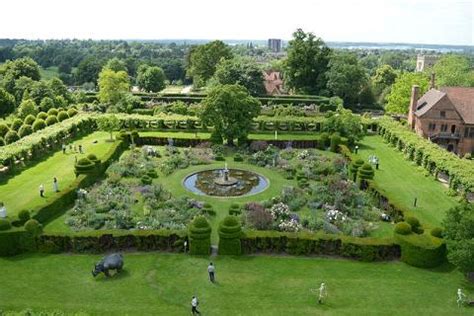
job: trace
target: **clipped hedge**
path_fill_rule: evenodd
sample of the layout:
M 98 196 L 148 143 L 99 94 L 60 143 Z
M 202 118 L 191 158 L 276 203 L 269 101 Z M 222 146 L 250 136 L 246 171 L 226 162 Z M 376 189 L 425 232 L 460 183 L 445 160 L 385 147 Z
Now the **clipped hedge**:
M 320 255 L 339 256 L 364 261 L 379 261 L 392 260 L 400 258 L 400 247 L 395 243 L 393 239 L 359 238 L 334 235 L 308 233 L 304 232 L 296 233 L 287 233 L 268 231 L 246 231 L 241 238 L 242 250 L 243 254 L 267 253 L 299 255 Z
M 218 229 L 219 239 L 218 253 L 221 255 L 240 255 L 242 252 L 241 246 L 241 242 L 240 238 L 242 233 L 242 228 L 239 219 L 235 216 L 230 215 L 225 217 L 223 221 L 220 224 Z
M 96 231 L 80 233 L 62 234 L 44 234 L 39 237 L 37 241 L 37 249 L 42 252 L 53 253 L 69 252 L 78 253 L 101 253 L 111 251 L 133 250 L 142 251 L 158 251 L 179 252 L 183 250 L 186 231 L 159 230 L 149 231 L 142 231 Z
M 384 117 L 376 121 L 378 122 L 378 133 L 390 144 L 403 152 L 408 159 L 423 167 L 436 177 L 438 172 L 443 172 L 449 175 L 449 184 L 452 189 L 458 189 L 461 194 L 474 191 L 474 164 L 470 161 L 466 159 L 462 159 L 453 153 L 449 152 L 430 141 L 419 136 L 407 127 L 388 117 Z
M 15 231 L 0 232 L 0 256 L 11 256 L 19 254 L 26 251 L 35 250 L 35 241 L 34 236 L 28 233 L 24 230 L 13 230 Z
M 211 247 L 211 227 L 207 219 L 203 216 L 197 216 L 190 225 L 188 234 L 190 243 L 190 254 L 195 255 L 209 255 Z
M 426 234 L 422 235 L 414 234 L 405 235 L 395 234 L 395 239 L 400 246 L 401 250 L 401 261 L 402 261 L 410 265 L 422 268 L 431 268 L 436 267 L 446 262 L 446 246 L 442 239 L 431 236 Z

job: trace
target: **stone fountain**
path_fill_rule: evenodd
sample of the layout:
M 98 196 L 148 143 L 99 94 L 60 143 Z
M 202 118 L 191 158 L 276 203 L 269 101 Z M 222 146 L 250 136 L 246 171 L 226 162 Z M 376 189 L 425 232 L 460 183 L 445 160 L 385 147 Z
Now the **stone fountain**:
M 233 177 L 230 177 L 229 174 L 229 170 L 227 166 L 227 163 L 225 163 L 224 169 L 221 170 L 220 177 L 214 179 L 214 183 L 221 186 L 230 186 L 235 185 L 238 183 L 238 179 Z

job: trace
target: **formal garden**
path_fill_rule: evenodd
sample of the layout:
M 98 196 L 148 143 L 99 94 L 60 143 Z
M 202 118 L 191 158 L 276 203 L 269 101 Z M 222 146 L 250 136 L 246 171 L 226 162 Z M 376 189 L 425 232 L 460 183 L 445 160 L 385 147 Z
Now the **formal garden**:
M 23 104 L 24 110 L 0 123 L 0 298 L 0 310 L 49 313 L 120 314 L 185 313 L 190 296 L 198 295 L 207 314 L 239 314 L 274 315 L 276 309 L 295 314 L 461 314 L 471 314 L 467 303 L 474 295 L 474 263 L 472 254 L 474 167 L 471 160 L 459 158 L 410 133 L 402 123 L 388 117 L 378 118 L 356 114 L 343 107 L 340 99 L 315 96 L 252 97 L 241 85 L 216 85 L 202 95 L 182 96 L 145 93 L 133 95 L 129 104 L 118 103 L 107 110 L 94 93 L 81 96 L 83 102 L 63 101 L 44 106 L 44 112 Z M 96 276 L 100 272 L 108 273 L 102 256 L 121 252 L 113 277 Z M 210 260 L 217 266 L 217 283 L 208 283 L 205 270 Z M 136 101 L 141 106 L 129 108 Z

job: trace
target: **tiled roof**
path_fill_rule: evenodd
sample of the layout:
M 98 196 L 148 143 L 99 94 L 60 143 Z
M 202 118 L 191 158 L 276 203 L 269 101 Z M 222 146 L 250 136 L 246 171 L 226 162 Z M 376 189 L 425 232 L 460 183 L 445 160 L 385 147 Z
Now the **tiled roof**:
M 439 89 L 448 95 L 448 97 L 452 103 L 454 105 L 466 124 L 474 124 L 474 87 L 443 87 Z

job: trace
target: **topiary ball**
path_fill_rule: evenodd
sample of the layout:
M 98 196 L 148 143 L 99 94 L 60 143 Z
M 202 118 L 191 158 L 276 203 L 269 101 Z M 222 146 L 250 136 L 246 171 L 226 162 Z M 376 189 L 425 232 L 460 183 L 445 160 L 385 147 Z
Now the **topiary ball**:
M 19 140 L 20 137 L 19 136 L 16 131 L 12 130 L 11 130 L 6 134 L 4 139 L 7 144 L 10 144 L 15 142 Z
M 32 125 L 34 122 L 36 118 L 33 115 L 29 114 L 24 120 L 24 124 L 28 125 Z
M 98 160 L 98 159 L 96 155 L 91 153 L 92 154 L 88 154 L 87 156 L 87 160 L 88 159 L 93 162 L 99 161 Z
M 47 111 L 48 116 L 57 116 L 58 114 L 58 110 L 54 108 L 52 108 L 48 110 L 48 113 Z
M 31 234 L 36 235 L 40 234 L 42 230 L 42 226 L 38 221 L 34 219 L 30 219 L 25 223 L 24 227 L 27 232 Z
M 22 138 L 33 133 L 33 130 L 31 126 L 26 124 L 21 126 L 18 133 L 21 138 Z
M 51 115 L 49 116 L 48 117 L 45 122 L 47 126 L 50 126 L 55 124 L 58 123 L 58 120 L 56 116 Z
M 11 125 L 11 129 L 16 130 L 14 131 L 18 131 L 21 126 L 23 125 L 23 121 L 21 119 L 17 118 L 15 119 L 14 119 Z
M 400 222 L 395 225 L 395 230 L 394 228 L 395 233 L 397 233 L 403 235 L 408 235 L 412 233 L 412 229 L 411 225 L 406 222 Z
M 33 123 L 33 129 L 35 132 L 45 128 L 46 126 L 46 124 L 44 120 L 39 118 Z
M 19 212 L 18 215 L 19 220 L 24 223 L 30 219 L 30 212 L 27 210 L 23 210 Z
M 149 185 L 152 184 L 153 179 L 149 176 L 147 175 L 145 175 L 141 177 L 141 183 L 145 185 Z
M 0 126 L 0 137 L 4 137 L 6 134 L 10 129 L 6 124 L 1 123 Z
M 440 227 L 436 227 L 431 230 L 431 234 L 433 237 L 442 238 L 443 238 L 443 229 Z
M 36 118 L 39 119 L 46 120 L 48 116 L 49 115 L 45 112 L 41 112 L 37 114 Z
M 419 227 L 420 226 L 420 222 L 419 221 L 416 217 L 410 216 L 409 216 L 405 218 L 405 222 L 407 222 L 412 228 L 412 229 L 416 227 Z
M 72 108 L 71 108 L 69 109 L 68 109 L 67 113 L 69 117 L 71 117 L 75 116 L 78 112 L 76 109 Z
M 57 118 L 59 122 L 63 121 L 69 118 L 69 116 L 67 112 L 66 111 L 62 111 L 58 113 Z
M 2 231 L 7 230 L 11 228 L 11 224 L 9 220 L 5 219 L 0 219 L 0 231 Z

